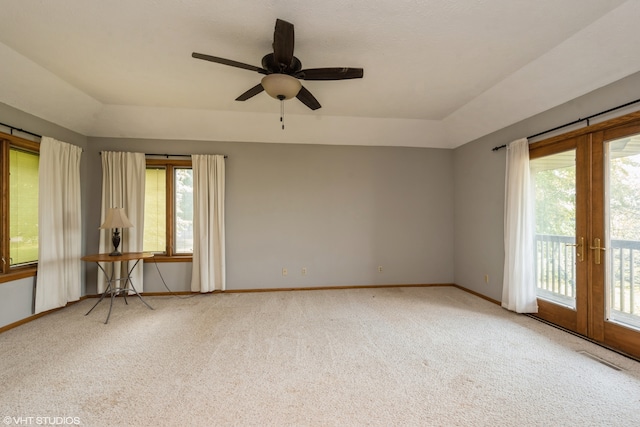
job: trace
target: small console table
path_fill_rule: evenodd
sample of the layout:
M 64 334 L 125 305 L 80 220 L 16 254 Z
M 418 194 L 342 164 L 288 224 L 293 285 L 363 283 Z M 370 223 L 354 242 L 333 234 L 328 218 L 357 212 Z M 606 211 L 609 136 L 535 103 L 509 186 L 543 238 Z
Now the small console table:
M 82 257 L 82 261 L 91 262 L 96 262 L 98 266 L 104 274 L 107 284 L 106 290 L 102 294 L 96 303 L 85 315 L 89 315 L 97 305 L 108 295 L 110 296 L 110 305 L 108 314 L 105 323 L 108 323 L 111 313 L 114 299 L 118 294 L 122 293 L 126 304 L 128 304 L 126 296 L 129 291 L 133 291 L 138 298 L 151 310 L 153 309 L 141 296 L 135 288 L 131 278 L 131 274 L 134 269 L 142 259 L 154 257 L 154 253 L 136 252 L 131 253 L 124 253 L 120 255 L 114 256 L 107 254 L 99 254 L 89 255 Z M 100 263 L 114 263 L 117 262 L 127 262 L 126 276 L 116 278 L 112 267 L 110 276 Z M 136 262 L 129 268 L 130 261 Z M 117 286 L 118 282 L 123 282 L 122 286 Z

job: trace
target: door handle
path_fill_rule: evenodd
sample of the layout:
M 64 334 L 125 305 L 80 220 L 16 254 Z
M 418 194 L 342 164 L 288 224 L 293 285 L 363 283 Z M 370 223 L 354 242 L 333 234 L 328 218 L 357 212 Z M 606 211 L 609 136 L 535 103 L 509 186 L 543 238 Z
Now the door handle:
M 605 251 L 606 249 L 605 247 L 601 247 L 600 244 L 601 242 L 599 238 L 594 238 L 594 246 L 591 246 L 590 249 L 595 250 L 595 264 L 601 264 L 601 258 L 600 253 L 601 251 Z
M 576 244 L 565 244 L 565 246 L 577 247 L 576 248 L 576 255 L 578 259 L 579 263 L 580 262 L 584 261 L 584 237 L 580 237 L 580 242 Z

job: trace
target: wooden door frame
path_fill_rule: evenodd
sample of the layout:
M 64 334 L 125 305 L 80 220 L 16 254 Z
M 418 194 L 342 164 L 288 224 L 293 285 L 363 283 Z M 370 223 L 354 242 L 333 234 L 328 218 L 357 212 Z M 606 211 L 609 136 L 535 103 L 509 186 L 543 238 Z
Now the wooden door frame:
M 584 260 L 578 262 L 576 266 L 576 310 L 542 299 L 538 297 L 538 312 L 535 316 L 585 336 L 588 334 L 588 308 L 587 271 L 586 266 L 588 261 Z M 589 162 L 587 146 L 588 142 L 588 135 L 581 134 L 558 140 L 552 144 L 548 144 L 544 141 L 530 145 L 530 160 L 568 151 L 575 150 L 576 156 L 575 166 L 576 170 L 576 213 L 579 211 L 586 212 L 589 201 L 585 194 L 589 184 L 590 173 L 588 169 Z M 581 215 L 576 215 L 576 243 L 582 236 L 586 245 L 588 219 Z M 588 259 L 587 251 L 583 250 L 584 256 Z
M 583 209 L 584 215 L 578 215 L 576 226 L 577 237 L 583 232 L 585 239 L 584 266 L 576 269 L 577 282 L 587 283 L 584 298 L 577 291 L 576 311 L 558 305 L 544 300 L 538 300 L 539 310 L 537 316 L 558 325 L 633 356 L 640 357 L 640 332 L 605 319 L 607 301 L 605 285 L 606 263 L 597 265 L 593 262 L 594 252 L 588 248 L 592 245 L 594 237 L 599 237 L 603 242 L 605 237 L 604 197 L 605 193 L 604 182 L 605 171 L 604 152 L 605 142 L 640 133 L 640 111 L 639 111 L 561 135 L 530 144 L 530 158 L 537 158 L 563 151 L 576 147 L 576 167 L 581 169 L 580 175 L 576 170 L 576 209 Z M 586 316 L 581 316 L 576 313 L 586 312 Z M 596 205 L 601 206 L 596 209 L 591 209 Z
M 640 332 L 612 321 L 606 319 L 607 304 L 606 279 L 606 262 L 599 265 L 590 262 L 589 282 L 593 288 L 591 298 L 593 305 L 591 312 L 593 320 L 590 338 L 636 357 L 640 357 Z M 603 243 L 606 229 L 605 214 L 605 155 L 604 149 L 607 142 L 626 137 L 640 134 L 640 120 L 624 125 L 592 133 L 592 152 L 594 153 L 592 167 L 594 172 L 591 198 L 596 208 L 590 226 L 590 232 L 592 237 L 600 237 Z

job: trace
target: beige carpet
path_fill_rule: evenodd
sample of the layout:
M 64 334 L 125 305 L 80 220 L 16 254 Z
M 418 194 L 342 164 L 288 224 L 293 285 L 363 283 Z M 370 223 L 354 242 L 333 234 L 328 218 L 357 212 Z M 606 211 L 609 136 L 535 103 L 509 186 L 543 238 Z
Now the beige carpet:
M 243 425 L 348 426 L 354 425 L 487 426 L 640 426 L 640 363 L 634 361 L 529 318 L 510 313 L 497 306 L 455 288 L 434 287 L 200 295 L 193 298 L 147 297 L 155 311 L 148 310 L 139 300 L 130 299 L 128 307 L 118 298 L 109 325 L 103 325 L 109 302 L 103 302 L 87 318 L 84 314 L 96 300 L 89 299 L 0 335 L 0 415 L 5 425 L 15 425 L 24 417 L 45 417 L 92 426 L 208 426 Z M 618 371 L 579 352 L 588 352 L 622 368 Z

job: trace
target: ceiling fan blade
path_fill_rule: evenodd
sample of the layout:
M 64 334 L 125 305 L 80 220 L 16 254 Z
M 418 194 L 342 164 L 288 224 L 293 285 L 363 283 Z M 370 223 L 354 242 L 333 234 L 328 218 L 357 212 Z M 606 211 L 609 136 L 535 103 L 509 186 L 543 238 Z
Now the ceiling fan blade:
M 193 52 L 192 55 L 193 58 L 200 59 L 221 64 L 239 68 L 257 72 L 263 74 L 269 74 L 269 72 L 262 68 L 248 64 L 243 63 L 227 59 L 204 54 Z
M 236 97 L 236 101 L 245 101 L 254 96 L 260 93 L 265 90 L 261 84 L 257 84 L 257 85 L 248 90 L 237 98 Z
M 305 80 L 333 80 L 354 79 L 363 77 L 363 68 L 333 67 L 335 68 L 319 68 L 302 70 L 294 75 L 298 78 Z
M 294 41 L 295 37 L 293 24 L 279 19 L 277 18 L 275 28 L 273 45 L 274 57 L 277 63 L 283 65 L 284 67 L 283 71 L 290 67 L 292 63 L 294 50 Z
M 312 110 L 316 110 L 322 107 L 314 96 L 303 86 L 302 86 L 299 92 L 296 97 L 309 108 Z

